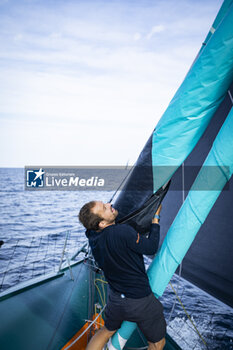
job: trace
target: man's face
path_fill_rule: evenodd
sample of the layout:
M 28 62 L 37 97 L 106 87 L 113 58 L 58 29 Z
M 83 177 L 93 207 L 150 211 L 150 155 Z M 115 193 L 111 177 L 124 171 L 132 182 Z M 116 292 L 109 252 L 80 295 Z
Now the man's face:
M 101 201 L 96 201 L 96 205 L 93 207 L 92 212 L 98 215 L 103 219 L 100 224 L 100 228 L 103 228 L 114 223 L 115 223 L 115 218 L 117 217 L 118 213 L 118 211 L 112 207 L 113 206 L 109 203 L 104 203 Z

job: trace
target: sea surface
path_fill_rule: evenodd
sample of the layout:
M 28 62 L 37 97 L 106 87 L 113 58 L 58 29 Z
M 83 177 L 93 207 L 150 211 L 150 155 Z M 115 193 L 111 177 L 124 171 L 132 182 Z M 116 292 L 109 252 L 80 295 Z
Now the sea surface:
M 24 191 L 24 169 L 8 168 L 0 168 L 0 239 L 5 242 L 0 249 L 0 292 L 25 280 L 57 269 L 61 260 L 61 256 L 66 238 L 68 239 L 67 246 L 70 257 L 80 247 L 84 244 L 86 240 L 83 229 L 78 222 L 77 215 L 79 210 L 84 203 L 94 199 L 108 201 L 114 192 L 76 191 Z M 233 349 L 233 310 L 181 278 L 175 275 L 172 279 L 171 283 L 181 299 L 182 305 L 177 300 L 171 286 L 168 286 L 161 300 L 164 307 L 164 311 L 168 326 L 168 333 L 184 350 L 199 349 L 212 349 L 228 350 Z M 146 265 L 150 263 L 149 259 L 145 257 Z

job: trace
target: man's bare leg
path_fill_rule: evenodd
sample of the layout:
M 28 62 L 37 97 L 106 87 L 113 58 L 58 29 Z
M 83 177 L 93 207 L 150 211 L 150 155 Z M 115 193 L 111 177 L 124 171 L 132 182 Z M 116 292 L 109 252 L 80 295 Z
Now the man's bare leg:
M 163 340 L 162 338 L 159 342 L 155 343 L 148 342 L 149 345 L 148 350 L 162 350 L 164 347 L 166 342 L 164 337 Z
M 104 346 L 108 341 L 110 338 L 116 331 L 109 331 L 105 326 L 97 332 L 91 339 L 87 346 L 86 350 L 102 350 Z

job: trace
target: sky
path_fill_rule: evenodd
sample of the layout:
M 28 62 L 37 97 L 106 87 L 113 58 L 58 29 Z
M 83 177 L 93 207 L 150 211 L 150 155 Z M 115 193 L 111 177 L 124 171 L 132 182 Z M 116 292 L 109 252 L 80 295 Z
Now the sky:
M 26 165 L 57 166 L 102 165 L 117 165 L 134 164 L 143 147 L 187 73 L 221 6 L 223 0 L 117 0 L 113 1 L 85 0 L 0 0 L 0 144 L 1 150 L 0 167 L 22 167 Z

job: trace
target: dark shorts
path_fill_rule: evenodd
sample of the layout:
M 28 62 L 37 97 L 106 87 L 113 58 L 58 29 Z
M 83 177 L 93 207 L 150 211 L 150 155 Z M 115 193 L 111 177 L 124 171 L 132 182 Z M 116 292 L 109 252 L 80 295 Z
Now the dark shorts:
M 148 296 L 138 299 L 128 298 L 126 297 L 122 298 L 120 293 L 116 293 L 111 290 L 109 294 L 108 302 L 105 311 L 105 325 L 108 330 L 111 331 L 119 329 L 123 321 L 127 321 L 136 322 L 138 327 L 142 332 L 147 340 L 153 343 L 160 341 L 165 336 L 166 332 L 166 324 L 163 313 L 163 307 L 161 303 L 156 299 L 153 293 Z

